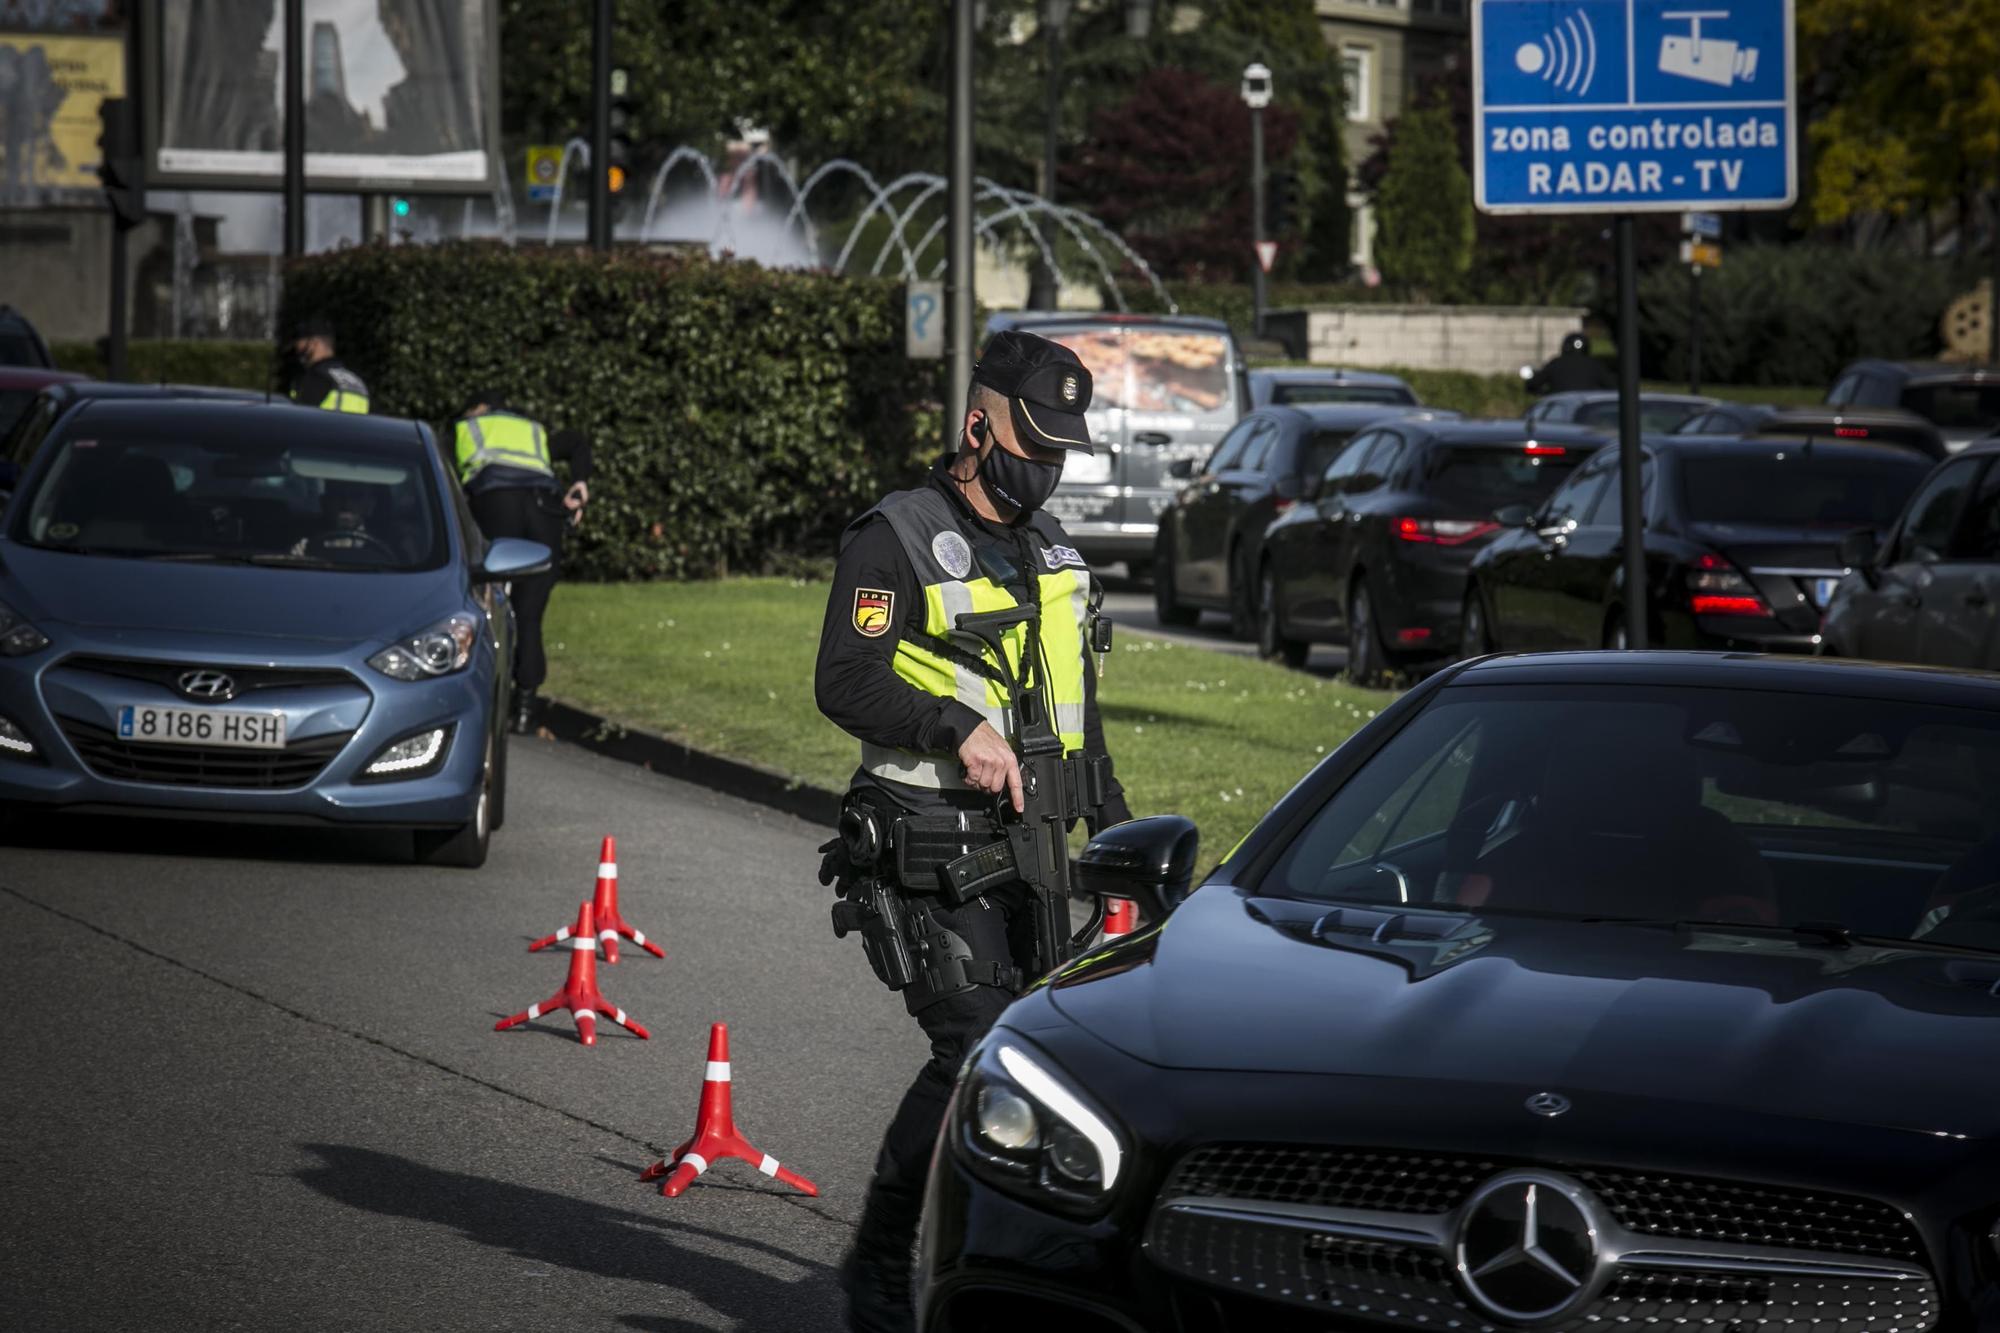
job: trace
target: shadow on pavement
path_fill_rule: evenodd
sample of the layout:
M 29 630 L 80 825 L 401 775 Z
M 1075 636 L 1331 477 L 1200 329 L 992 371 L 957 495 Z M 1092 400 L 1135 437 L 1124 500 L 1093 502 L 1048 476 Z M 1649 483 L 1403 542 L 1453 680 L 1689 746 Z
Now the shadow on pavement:
M 410 865 L 411 843 L 408 831 L 305 827 L 230 821 L 186 820 L 66 813 L 38 813 L 16 817 L 0 838 L 0 847 L 75 850 L 120 854 L 215 858 L 321 864 Z
M 772 1327 L 782 1312 L 832 1311 L 839 1299 L 830 1268 L 764 1241 L 689 1226 L 659 1216 L 610 1208 L 557 1193 L 439 1169 L 395 1155 L 348 1145 L 300 1144 L 323 1163 L 296 1172 L 301 1182 L 334 1201 L 362 1210 L 452 1228 L 475 1242 L 531 1261 L 570 1268 L 599 1277 L 655 1283 L 684 1292 L 707 1307 L 750 1328 Z M 705 1238 L 762 1253 L 814 1272 L 808 1279 L 783 1280 L 753 1267 L 672 1243 L 672 1233 Z M 651 1315 L 627 1317 L 620 1321 L 638 1329 L 679 1330 L 702 1325 Z M 659 1202 L 649 1189 L 642 1197 Z

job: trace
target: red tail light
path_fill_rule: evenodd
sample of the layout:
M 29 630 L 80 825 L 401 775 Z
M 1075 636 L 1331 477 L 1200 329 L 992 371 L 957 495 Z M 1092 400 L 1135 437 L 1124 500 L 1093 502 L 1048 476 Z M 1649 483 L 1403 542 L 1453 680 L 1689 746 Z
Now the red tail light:
M 1525 453 L 1532 457 L 1558 457 L 1565 456 L 1567 452 L 1566 447 L 1530 443 L 1525 448 Z
M 1429 640 L 1432 634 L 1431 628 L 1423 627 L 1410 627 L 1398 630 L 1396 636 L 1399 643 L 1406 645 L 1418 644 Z
M 1695 615 L 1768 617 L 1771 613 L 1761 598 L 1754 595 L 1731 595 L 1697 594 L 1691 598 L 1692 610 Z
M 1870 438 L 1870 432 L 1867 428 L 1846 426 L 1835 426 L 1834 431 L 1835 436 L 1843 438 Z
M 1460 520 L 1401 517 L 1394 520 L 1395 536 L 1404 541 L 1452 546 L 1461 544 L 1498 531 L 1500 524 L 1489 520 Z
M 1711 552 L 1703 554 L 1691 562 L 1695 572 L 1689 576 L 1690 610 L 1697 616 L 1771 617 L 1773 613 L 1752 585 L 1725 557 Z

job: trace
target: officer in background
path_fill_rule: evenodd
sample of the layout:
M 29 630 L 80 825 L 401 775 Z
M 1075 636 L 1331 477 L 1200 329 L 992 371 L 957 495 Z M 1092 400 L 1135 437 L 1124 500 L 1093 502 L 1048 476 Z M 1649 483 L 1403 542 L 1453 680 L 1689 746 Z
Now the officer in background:
M 293 330 L 289 360 L 293 367 L 291 398 L 300 405 L 366 415 L 370 410 L 370 396 L 366 382 L 341 362 L 335 353 L 335 334 L 331 323 L 324 315 L 312 314 L 300 320 Z
M 550 435 L 543 425 L 504 405 L 504 395 L 490 391 L 475 395 L 452 426 L 453 463 L 482 534 L 489 539 L 511 537 L 542 543 L 555 557 L 546 573 L 511 580 L 510 593 L 517 629 L 512 706 L 512 729 L 523 734 L 532 727 L 537 693 L 546 676 L 546 658 L 542 638 L 542 619 L 560 572 L 561 545 L 566 525 L 580 524 L 593 468 L 590 439 L 571 429 Z M 567 463 L 572 481 L 565 490 L 556 476 L 555 463 Z
M 914 846 L 925 833 L 979 846 L 1002 837 L 995 817 L 998 800 L 1021 809 L 1021 774 L 1000 692 L 975 654 L 947 640 L 956 614 L 1040 603 L 1043 678 L 1053 720 L 1068 753 L 1105 756 L 1088 627 L 1100 593 L 1089 570 L 1058 522 L 1040 509 L 1060 480 L 1065 451 L 1092 452 L 1085 417 L 1092 377 L 1067 347 L 1011 330 L 995 336 L 976 367 L 955 455 L 940 460 L 919 489 L 893 493 L 854 522 L 844 535 L 817 658 L 815 689 L 819 710 L 862 743 L 862 759 L 843 809 L 843 832 L 859 812 L 873 812 L 884 827 L 902 820 Z M 902 1100 L 885 1135 L 853 1250 L 842 1270 L 852 1328 L 871 1331 L 912 1329 L 911 1252 L 929 1160 L 961 1061 L 1031 977 L 1033 915 L 1025 887 L 1013 882 L 953 909 L 938 897 L 934 861 L 929 884 L 899 884 L 907 929 L 923 936 L 922 957 L 959 959 L 948 977 L 890 978 L 871 949 L 868 957 L 930 1038 L 932 1055 Z M 833 843 L 823 874 L 850 896 L 866 870 Z M 1091 829 L 1131 818 L 1106 756 L 1103 763 L 1106 795 Z
M 1581 333 L 1571 333 L 1564 337 L 1559 353 L 1528 379 L 1527 386 L 1530 393 L 1537 396 L 1560 392 L 1611 389 L 1617 387 L 1616 377 L 1599 359 L 1588 354 L 1588 342 Z

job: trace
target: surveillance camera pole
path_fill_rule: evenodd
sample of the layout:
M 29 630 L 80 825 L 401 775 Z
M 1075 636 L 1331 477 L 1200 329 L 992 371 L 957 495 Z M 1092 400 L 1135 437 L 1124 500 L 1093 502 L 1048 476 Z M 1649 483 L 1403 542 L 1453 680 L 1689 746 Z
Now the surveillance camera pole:
M 588 227 L 590 247 L 601 252 L 611 249 L 609 186 L 610 154 L 610 108 L 612 0 L 594 0 L 592 67 L 592 115 L 589 162 Z
M 1244 70 L 1241 95 L 1251 112 L 1253 217 L 1252 224 L 1253 333 L 1260 339 L 1265 333 L 1267 294 L 1261 247 L 1266 238 L 1263 112 L 1272 97 L 1271 71 L 1261 63 L 1253 63 Z

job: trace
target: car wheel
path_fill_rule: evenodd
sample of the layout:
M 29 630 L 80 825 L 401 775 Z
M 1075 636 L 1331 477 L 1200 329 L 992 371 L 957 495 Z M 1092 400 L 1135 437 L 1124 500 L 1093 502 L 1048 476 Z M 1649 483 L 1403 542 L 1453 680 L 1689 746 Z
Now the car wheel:
M 505 818 L 508 774 L 508 732 L 503 728 L 497 732 L 494 743 L 495 747 L 494 776 L 490 806 L 489 826 L 496 832 L 504 825 Z
M 1258 613 L 1253 597 L 1253 579 L 1250 571 L 1243 567 L 1240 549 L 1232 552 L 1228 565 L 1227 603 L 1229 618 L 1229 632 L 1233 639 L 1244 642 L 1255 640 L 1259 632 Z
M 1307 642 L 1289 638 L 1284 635 L 1279 616 L 1275 574 L 1267 563 L 1260 571 L 1258 580 L 1257 625 L 1256 639 L 1259 656 L 1267 660 L 1280 660 L 1286 666 L 1296 669 L 1305 665 L 1311 648 Z
M 1199 618 L 1199 609 L 1182 605 L 1177 599 L 1174 570 L 1174 554 L 1171 539 L 1163 533 L 1156 546 L 1152 582 L 1157 620 L 1163 625 L 1186 628 L 1195 625 Z
M 1350 593 L 1348 612 L 1348 676 L 1353 685 L 1373 687 L 1385 684 L 1390 671 L 1389 657 L 1381 642 L 1372 604 L 1372 598 L 1364 578 L 1357 579 Z
M 1462 611 L 1460 660 L 1490 654 L 1496 650 L 1481 597 L 1475 589 L 1468 589 Z
M 500 743 L 495 735 L 489 735 L 474 818 L 456 829 L 418 830 L 413 834 L 416 859 L 422 864 L 477 868 L 485 864 L 490 846 L 493 798 L 496 775 L 496 753 Z

